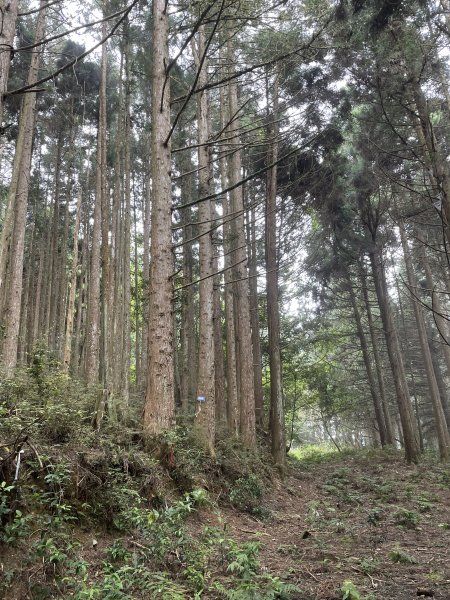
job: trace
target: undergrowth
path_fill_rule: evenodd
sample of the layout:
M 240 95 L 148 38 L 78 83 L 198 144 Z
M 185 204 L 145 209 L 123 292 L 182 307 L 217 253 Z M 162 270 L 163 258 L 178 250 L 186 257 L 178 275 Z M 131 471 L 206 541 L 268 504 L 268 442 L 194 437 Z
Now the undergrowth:
M 259 546 L 255 544 L 238 544 L 227 534 L 225 525 L 218 527 L 202 527 L 199 511 L 211 511 L 220 523 L 219 503 L 224 502 L 261 517 L 265 491 L 270 484 L 271 471 L 265 456 L 242 448 L 237 441 L 219 435 L 216 458 L 212 458 L 196 442 L 186 428 L 179 427 L 165 435 L 149 439 L 143 435 L 133 414 L 124 414 L 119 427 L 112 418 L 104 421 L 99 432 L 92 425 L 98 389 L 83 386 L 66 375 L 43 349 L 38 349 L 30 368 L 17 371 L 14 377 L 0 382 L 0 560 L 2 567 L 0 595 L 16 599 L 129 600 L 143 598 L 158 600 L 178 600 L 186 598 L 230 598 L 237 600 L 290 598 L 295 589 L 268 572 L 262 572 L 258 561 Z

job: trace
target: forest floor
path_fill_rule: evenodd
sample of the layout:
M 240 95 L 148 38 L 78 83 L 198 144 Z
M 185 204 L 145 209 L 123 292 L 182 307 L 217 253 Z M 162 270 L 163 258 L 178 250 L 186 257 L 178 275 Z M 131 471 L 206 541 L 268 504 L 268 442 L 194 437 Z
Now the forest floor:
M 264 480 L 264 495 L 257 492 L 249 506 L 243 506 L 258 480 L 252 475 L 224 483 L 218 471 L 214 476 L 223 487 L 212 487 L 205 478 L 207 501 L 201 496 L 204 491 L 173 497 L 170 505 L 165 501 L 158 510 L 145 508 L 131 495 L 124 497 L 129 506 L 118 511 L 112 528 L 88 520 L 79 524 L 64 518 L 65 507 L 44 513 L 42 501 L 32 510 L 32 495 L 28 503 L 28 517 L 22 510 L 8 528 L 13 543 L 0 548 L 0 585 L 0 596 L 6 600 L 76 599 L 125 600 L 189 600 L 227 598 L 234 600 L 412 600 L 419 597 L 450 600 L 450 470 L 436 462 L 435 457 L 427 457 L 417 466 L 407 466 L 400 452 L 365 451 L 321 452 L 316 449 L 290 458 L 287 475 L 283 481 L 269 475 Z M 42 494 L 46 505 L 50 496 Z M 117 503 L 122 501 L 116 490 Z
M 234 538 L 243 541 L 259 539 L 261 543 L 260 559 L 263 567 L 298 586 L 302 591 L 298 598 L 316 600 L 358 599 L 409 600 L 420 597 L 450 600 L 450 471 L 427 459 L 417 466 L 407 466 L 399 453 L 371 454 L 354 452 L 341 456 L 335 452 L 319 460 L 317 455 L 291 462 L 289 475 L 285 481 L 274 486 L 267 505 L 270 516 L 265 522 L 226 508 L 223 512 Z

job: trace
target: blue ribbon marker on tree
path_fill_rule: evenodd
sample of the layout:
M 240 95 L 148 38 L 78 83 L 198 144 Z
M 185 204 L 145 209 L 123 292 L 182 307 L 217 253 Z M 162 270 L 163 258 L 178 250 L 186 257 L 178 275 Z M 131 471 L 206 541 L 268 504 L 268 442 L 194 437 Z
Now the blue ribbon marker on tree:
M 203 395 L 198 395 L 197 398 L 197 402 L 198 402 L 202 403 L 206 401 L 206 397 Z

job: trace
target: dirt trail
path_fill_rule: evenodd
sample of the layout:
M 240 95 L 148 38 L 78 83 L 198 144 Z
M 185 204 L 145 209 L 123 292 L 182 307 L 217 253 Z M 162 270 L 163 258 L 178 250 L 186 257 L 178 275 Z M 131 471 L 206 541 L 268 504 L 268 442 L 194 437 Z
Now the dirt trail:
M 262 521 L 225 508 L 224 513 L 231 535 L 241 541 L 261 541 L 260 557 L 263 567 L 299 586 L 303 592 L 300 598 L 307 600 L 335 600 L 343 598 L 341 588 L 344 581 L 351 581 L 356 587 L 361 599 L 406 600 L 422 597 L 450 600 L 450 470 L 427 461 L 418 466 L 408 466 L 395 454 L 380 460 L 368 457 L 349 457 L 323 464 L 305 463 L 292 466 L 286 482 L 275 485 L 267 506 L 271 517 Z M 357 600 L 357 596 L 348 596 L 352 600 Z

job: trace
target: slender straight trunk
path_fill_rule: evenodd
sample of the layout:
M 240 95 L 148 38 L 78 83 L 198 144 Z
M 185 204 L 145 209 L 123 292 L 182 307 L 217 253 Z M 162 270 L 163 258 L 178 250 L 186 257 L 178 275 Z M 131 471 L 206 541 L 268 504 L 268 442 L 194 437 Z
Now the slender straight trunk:
M 99 114 L 97 140 L 97 151 L 95 197 L 92 233 L 92 242 L 90 260 L 90 270 L 88 290 L 85 353 L 85 374 L 88 384 L 97 383 L 99 378 L 100 350 L 101 320 L 101 261 L 102 239 L 102 219 L 107 217 L 101 213 L 105 202 L 103 196 L 105 189 L 105 174 L 106 164 L 104 164 L 106 139 L 106 46 L 102 45 L 102 53 L 99 98 Z M 98 405 L 97 418 L 97 426 L 99 425 L 103 411 L 103 400 Z
M 213 252 L 211 228 L 212 222 L 211 201 L 207 200 L 200 203 L 198 208 L 199 232 L 199 338 L 197 394 L 197 403 L 194 426 L 197 436 L 210 453 L 214 455 L 215 423 L 215 375 L 213 289 L 214 285 L 213 272 Z M 212 180 L 211 159 L 209 141 L 209 105 L 207 92 L 200 92 L 197 97 L 198 144 L 199 192 L 200 198 L 211 194 Z M 200 88 L 207 83 L 208 76 L 206 59 L 200 67 L 200 61 L 205 51 L 205 28 L 201 26 L 198 31 L 197 46 L 194 50 L 197 69 L 200 69 L 199 80 Z
M 65 335 L 66 311 L 68 297 L 67 280 L 67 263 L 68 249 L 69 227 L 70 215 L 69 206 L 71 191 L 70 186 L 66 196 L 66 204 L 64 213 L 63 232 L 61 244 L 61 258 L 59 266 L 59 294 L 60 302 L 58 308 L 58 324 L 56 334 L 56 345 L 58 357 L 62 362 L 65 343 Z
M 226 425 L 227 416 L 225 370 L 225 359 L 223 342 L 222 323 L 221 290 L 221 274 L 216 274 L 213 279 L 214 283 L 213 295 L 214 343 L 215 369 L 215 387 L 216 409 L 216 422 L 222 425 Z M 213 272 L 217 273 L 219 269 L 218 262 L 218 243 L 217 238 L 213 239 L 214 254 L 213 261 Z M 216 208 L 213 206 L 214 217 L 217 218 Z
M 77 377 L 80 373 L 80 369 L 84 364 L 85 335 L 83 335 L 86 326 L 87 300 L 88 271 L 89 259 L 89 249 L 88 245 L 89 235 L 89 224 L 88 220 L 89 212 L 87 208 L 83 229 L 83 239 L 81 251 L 81 269 L 79 283 L 79 291 L 77 305 L 77 312 L 76 325 L 74 339 L 74 351 L 72 355 L 72 361 L 71 370 Z
M 137 386 L 141 380 L 141 350 L 140 346 L 141 342 L 141 327 L 140 316 L 142 312 L 141 298 L 139 292 L 139 265 L 138 250 L 137 227 L 137 210 L 136 195 L 134 195 L 133 208 L 134 240 L 133 239 L 134 253 L 134 294 L 135 316 L 135 347 L 134 351 L 135 363 L 135 382 Z
M 216 409 L 216 422 L 222 425 L 226 424 L 226 392 L 225 369 L 225 357 L 223 344 L 221 294 L 220 295 L 221 285 L 220 275 L 214 276 L 214 295 L 213 299 L 214 325 L 214 344 L 215 366 L 215 387 Z M 213 268 L 217 273 L 218 267 L 218 262 L 215 256 L 213 264 Z
M 112 258 L 113 266 L 111 270 L 112 304 L 113 308 L 111 316 L 111 335 L 110 339 L 111 349 L 111 362 L 113 366 L 113 390 L 120 390 L 123 359 L 123 345 L 115 341 L 123 339 L 123 268 L 123 244 L 124 240 L 123 229 L 123 196 L 124 184 L 123 169 L 125 117 L 123 86 L 124 52 L 121 52 L 119 99 L 119 107 L 117 123 L 118 133 L 118 142 L 115 148 L 114 173 L 114 183 L 111 226 L 112 230 L 111 240 L 112 244 Z M 115 398 L 110 408 L 115 411 Z
M 40 247 L 38 235 L 38 226 L 35 217 L 32 234 L 32 252 L 29 252 L 29 258 L 28 273 L 29 277 L 28 288 L 28 297 L 23 303 L 27 308 L 27 314 L 25 327 L 24 350 L 26 354 L 24 358 L 21 362 L 25 363 L 31 355 L 33 346 L 33 335 L 34 319 L 36 311 L 37 291 L 37 282 L 39 271 Z M 36 209 L 35 216 L 37 211 Z
M 233 215 L 233 225 L 232 229 L 234 236 L 232 248 L 233 274 L 234 280 L 233 285 L 235 309 L 235 319 L 236 355 L 239 399 L 239 430 L 243 443 L 250 447 L 256 445 L 255 404 L 253 377 L 249 377 L 249 373 L 253 373 L 253 356 L 251 338 L 251 325 L 245 232 L 243 195 L 242 186 L 238 184 L 242 177 L 241 151 L 234 147 L 240 144 L 239 119 L 233 118 L 228 130 L 232 141 L 232 155 L 229 164 L 229 181 L 231 186 L 237 186 L 230 192 L 231 204 Z M 238 104 L 237 85 L 235 80 L 231 80 L 228 87 L 229 114 L 233 116 L 238 115 Z M 227 41 L 228 61 L 231 75 L 234 71 L 236 59 L 232 40 L 230 36 Z
M 7 373 L 11 373 L 17 362 L 17 354 L 20 320 L 23 273 L 23 264 L 29 185 L 29 179 L 31 167 L 32 150 L 36 113 L 36 92 L 25 93 L 22 103 L 17 141 L 14 159 L 9 201 L 2 229 L 0 243 L 0 293 L 5 282 L 6 261 L 9 254 L 11 267 L 5 309 L 5 336 L 2 350 L 4 365 Z M 32 85 L 37 81 L 42 48 L 38 47 L 32 51 L 27 83 Z M 43 40 L 46 22 L 46 0 L 41 0 L 37 21 L 35 37 L 36 42 Z
M 356 327 L 362 353 L 374 409 L 375 417 L 382 447 L 387 444 L 387 437 L 386 430 L 382 408 L 382 403 L 377 392 L 375 380 L 372 369 L 368 346 L 362 322 L 360 313 L 349 273 L 346 273 L 349 296 L 355 320 Z
M 171 277 L 173 269 L 171 218 L 171 142 L 169 136 L 171 127 L 169 79 L 165 69 L 169 62 L 168 43 L 168 16 L 169 2 L 165 0 L 153 0 L 152 12 L 153 16 L 152 117 L 152 142 L 151 146 L 153 197 L 151 232 L 151 267 L 150 278 L 148 383 L 145 402 L 143 423 L 145 431 L 150 434 L 157 434 L 172 427 L 175 416 L 174 385 L 174 360 L 172 306 L 172 281 Z
M 29 242 L 28 255 L 24 262 L 24 281 L 25 279 L 24 289 L 22 295 L 22 302 L 19 334 L 18 357 L 19 364 L 26 364 L 26 348 L 28 317 L 28 312 L 31 311 L 31 298 L 30 289 L 32 285 L 32 265 L 34 258 L 35 234 L 35 221 L 33 220 L 31 235 Z
M 277 255 L 277 208 L 276 204 L 277 188 L 277 168 L 276 163 L 278 156 L 278 75 L 276 75 L 272 91 L 272 112 L 273 124 L 270 129 L 270 137 L 267 164 L 275 164 L 267 171 L 266 192 L 266 207 L 265 230 L 266 252 L 266 278 L 269 361 L 270 371 L 271 425 L 272 455 L 277 465 L 284 469 L 286 461 L 286 450 L 283 395 L 282 390 L 282 367 L 280 345 L 279 307 L 278 264 Z
M 70 286 L 67 307 L 65 339 L 63 358 L 63 369 L 68 373 L 71 362 L 71 357 L 73 338 L 74 316 L 77 282 L 78 260 L 79 230 L 80 232 L 81 211 L 82 191 L 81 186 L 78 191 L 74 230 L 73 237 L 72 263 L 71 267 Z M 80 289 L 79 294 L 82 294 Z
M 46 240 L 44 235 L 41 240 L 39 247 L 39 264 L 36 285 L 36 294 L 35 299 L 33 321 L 31 337 L 31 345 L 34 345 L 39 336 L 40 326 L 40 318 L 42 314 L 42 304 L 41 299 L 43 295 L 43 288 L 44 272 L 46 248 Z M 46 211 L 46 206 L 44 209 L 44 215 Z
M 400 321 L 402 326 L 403 336 L 400 335 L 400 329 L 398 327 L 400 348 L 402 355 L 406 360 L 407 368 L 409 375 L 410 384 L 409 388 L 411 392 L 411 405 L 413 406 L 417 428 L 420 452 L 424 451 L 423 429 L 417 390 L 415 371 L 413 363 L 413 350 L 414 346 L 408 334 L 407 323 L 405 316 L 404 305 L 399 283 L 399 279 L 396 275 L 395 280 L 395 285 L 397 294 L 398 310 Z M 394 268 L 393 257 L 391 263 Z
M 19 6 L 19 0 L 0 0 L 0 13 L 1 17 L 0 38 L 0 124 L 0 128 L 3 124 L 3 98 L 4 94 L 7 90 L 8 79 L 13 48 L 13 44 L 16 30 L 16 23 Z M 0 161 L 2 154 L 2 149 L 3 145 L 0 137 Z
M 237 435 L 239 430 L 239 416 L 236 355 L 235 322 L 234 299 L 232 280 L 231 257 L 232 237 L 230 196 L 226 194 L 223 201 L 224 223 L 224 280 L 225 284 L 224 293 L 226 336 L 226 371 L 227 393 L 227 427 L 232 434 Z M 220 87 L 221 125 L 222 130 L 227 122 L 229 112 L 227 106 L 224 87 Z M 228 186 L 227 163 L 225 158 L 220 157 L 220 170 L 221 188 L 225 190 Z
M 123 405 L 127 408 L 129 401 L 129 379 L 131 356 L 131 317 L 130 313 L 131 307 L 131 122 L 131 76 L 129 66 L 130 54 L 128 24 L 127 24 L 125 40 L 124 56 L 125 60 L 125 83 L 124 90 L 125 94 L 124 115 L 124 193 L 123 228 L 123 302 L 122 306 L 123 316 L 122 346 L 123 350 L 120 393 Z
M 50 213 L 48 216 L 48 227 L 45 240 L 44 259 L 44 267 L 43 286 L 41 307 L 42 307 L 39 324 L 39 339 L 48 341 L 48 336 L 50 328 L 50 306 L 51 284 L 52 245 L 52 228 L 50 222 Z
M 148 335 L 149 313 L 149 287 L 150 265 L 150 230 L 151 208 L 151 189 L 150 166 L 150 137 L 146 143 L 147 149 L 147 159 L 145 168 L 144 183 L 144 213 L 143 236 L 143 252 L 142 285 L 143 289 L 142 296 L 142 336 L 141 351 L 142 379 L 139 383 L 141 388 L 145 389 L 147 384 L 147 370 L 146 366 L 148 355 Z
M 197 386 L 196 380 L 197 376 L 197 362 L 196 357 L 197 351 L 195 313 L 195 292 L 192 284 L 193 276 L 193 256 L 191 239 L 193 235 L 191 222 L 192 212 L 190 208 L 186 207 L 181 212 L 183 231 L 182 279 L 184 288 L 181 293 L 180 353 L 180 397 L 183 415 L 187 415 L 189 408 L 189 404 L 194 402 Z M 190 155 L 186 154 L 180 157 L 178 166 L 181 173 L 191 173 L 188 175 L 184 175 L 181 180 L 181 195 L 183 203 L 188 204 L 193 198 L 193 174 L 194 168 Z
M 107 175 L 107 72 L 108 48 L 106 42 L 102 47 L 100 108 L 101 121 L 100 126 L 101 135 L 100 152 L 101 217 L 101 277 L 100 300 L 100 314 L 101 324 L 99 354 L 100 378 L 103 385 L 103 391 L 97 406 L 97 427 L 99 427 L 104 412 L 107 408 L 109 416 L 113 422 L 116 418 L 116 402 L 114 382 L 115 365 L 114 364 L 115 354 L 117 350 L 117 341 L 114 336 L 114 315 L 116 311 L 113 295 L 114 276 L 113 271 L 113 239 L 114 233 L 111 229 L 111 212 L 110 193 Z M 106 36 L 106 22 L 102 27 L 102 37 Z M 103 7 L 103 14 L 106 10 L 104 2 Z
M 376 292 L 383 324 L 389 358 L 393 376 L 402 428 L 406 462 L 417 462 L 420 454 L 419 442 L 411 404 L 409 391 L 399 343 L 398 334 L 395 325 L 389 300 L 383 265 L 380 256 L 372 252 L 370 257 Z
M 441 402 L 438 385 L 433 367 L 431 355 L 428 343 L 424 316 L 420 306 L 416 300 L 412 299 L 416 324 L 417 327 L 422 356 L 430 391 L 431 400 L 440 455 L 441 461 L 447 461 L 449 457 L 450 445 L 450 437 L 447 430 L 445 417 Z M 417 282 L 413 267 L 409 249 L 403 224 L 400 224 L 400 233 L 408 282 L 411 291 L 417 290 Z
M 54 352 L 55 346 L 56 332 L 57 312 L 59 301 L 58 295 L 59 289 L 58 275 L 59 249 L 60 217 L 61 168 L 62 149 L 64 138 L 60 131 L 57 142 L 53 202 L 53 208 L 50 249 L 49 260 L 49 281 L 48 298 L 49 302 L 48 309 L 49 320 L 48 339 L 47 339 L 49 348 Z
M 364 300 L 372 346 L 379 390 L 379 393 L 382 405 L 385 426 L 386 436 L 386 443 L 392 446 L 395 442 L 395 436 L 394 427 L 389 409 L 383 372 L 383 365 L 381 359 L 379 348 L 379 344 L 375 328 L 369 297 L 366 274 L 363 266 L 361 266 L 360 274 Z
M 259 303 L 258 292 L 257 265 L 256 236 L 255 211 L 253 206 L 247 214 L 247 238 L 249 262 L 249 276 L 251 323 L 253 356 L 254 362 L 253 374 L 255 394 L 255 413 L 256 423 L 258 427 L 262 428 L 264 419 L 263 400 L 262 371 L 262 361 L 260 337 Z

